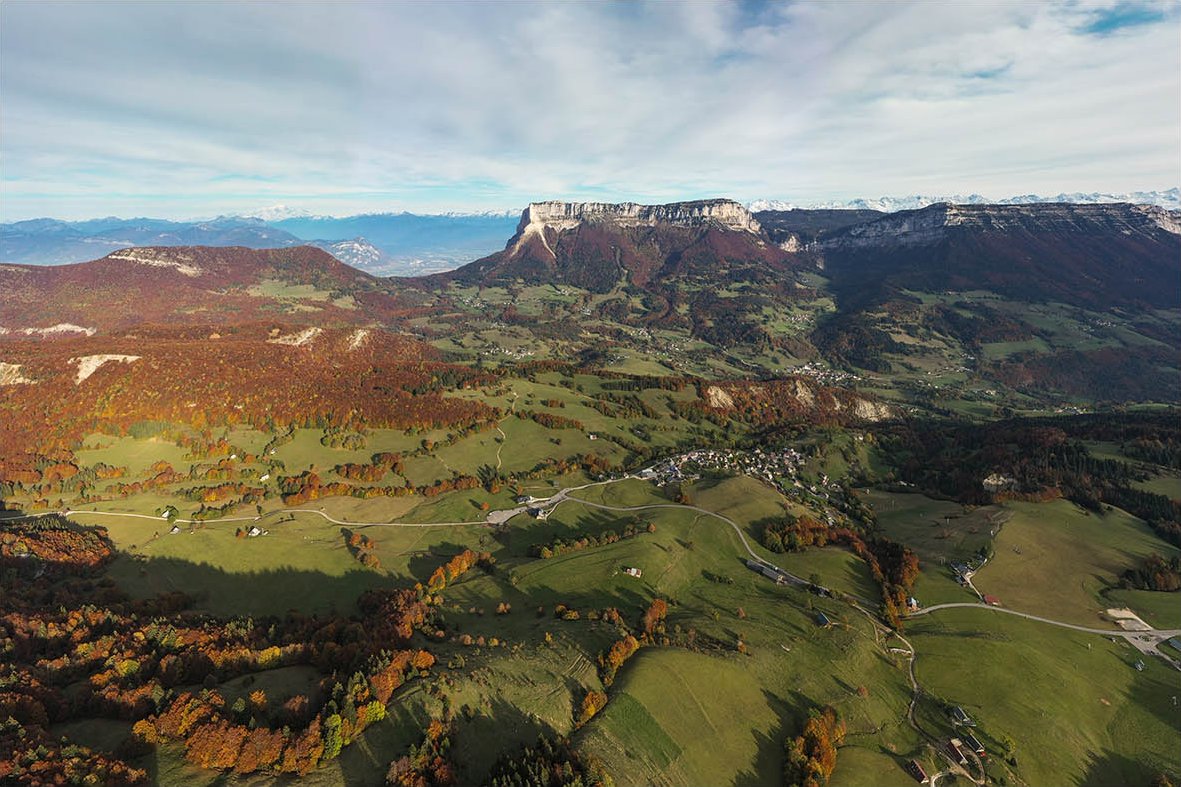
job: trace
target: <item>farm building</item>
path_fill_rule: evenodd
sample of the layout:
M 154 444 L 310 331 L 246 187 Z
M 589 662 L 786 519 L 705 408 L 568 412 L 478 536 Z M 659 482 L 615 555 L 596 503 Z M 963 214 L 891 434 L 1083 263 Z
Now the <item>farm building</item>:
M 527 512 L 538 520 L 547 520 L 549 512 L 545 509 L 539 508 L 532 508 Z
M 637 578 L 641 578 L 642 574 L 642 570 L 638 568 L 632 567 L 626 567 L 622 570 L 624 574 Z
M 748 559 L 744 561 L 748 568 L 774 581 L 778 584 L 786 584 L 786 578 L 778 568 L 766 564 L 752 559 Z
M 983 599 L 984 603 L 989 605 L 998 607 L 1002 606 L 1001 600 L 997 597 L 993 595 L 988 594 L 984 594 Z
M 983 756 L 985 753 L 985 749 L 982 743 L 971 734 L 966 734 L 963 739 L 963 744 L 979 756 Z
M 950 715 L 954 723 L 958 725 L 975 726 L 972 720 L 960 706 L 955 706 L 950 710 Z
M 927 775 L 924 768 L 922 766 L 917 760 L 913 759 L 908 764 L 906 769 L 918 782 L 923 783 L 927 781 Z
M 966 765 L 968 761 L 966 756 L 961 748 L 963 744 L 961 740 L 957 738 L 952 738 L 949 742 L 949 751 L 960 765 Z
M 825 627 L 829 627 L 833 624 L 831 620 L 824 612 L 819 612 L 816 616 L 816 621 L 818 625 Z

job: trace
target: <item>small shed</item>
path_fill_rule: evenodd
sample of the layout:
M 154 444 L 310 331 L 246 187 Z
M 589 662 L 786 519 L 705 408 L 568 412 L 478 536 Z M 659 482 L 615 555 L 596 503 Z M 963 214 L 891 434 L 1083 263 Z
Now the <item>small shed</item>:
M 1002 606 L 1001 600 L 997 597 L 993 595 L 987 594 L 983 594 L 983 600 L 985 604 L 998 607 Z
M 823 612 L 819 612 L 816 616 L 816 620 L 818 625 L 825 627 L 830 627 L 832 623 L 831 619 Z
M 626 567 L 622 570 L 624 574 L 637 578 L 642 578 L 642 570 L 638 568 L 634 567 Z

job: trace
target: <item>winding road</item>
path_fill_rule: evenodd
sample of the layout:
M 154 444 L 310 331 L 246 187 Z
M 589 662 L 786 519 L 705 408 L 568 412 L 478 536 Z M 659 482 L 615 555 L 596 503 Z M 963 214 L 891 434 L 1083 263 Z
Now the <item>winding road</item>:
M 1001 607 L 978 603 L 959 602 L 934 605 L 908 614 L 907 618 L 918 617 L 945 609 L 956 608 L 982 609 L 1012 615 L 1026 619 L 1087 633 L 1111 637 L 1122 637 L 1142 652 L 1149 655 L 1162 656 L 1176 668 L 1181 670 L 1181 665 L 1158 650 L 1157 645 L 1174 637 L 1181 636 L 1181 629 L 1166 630 L 1152 629 L 1141 631 L 1128 631 L 1117 629 L 1102 629 L 1083 626 Z

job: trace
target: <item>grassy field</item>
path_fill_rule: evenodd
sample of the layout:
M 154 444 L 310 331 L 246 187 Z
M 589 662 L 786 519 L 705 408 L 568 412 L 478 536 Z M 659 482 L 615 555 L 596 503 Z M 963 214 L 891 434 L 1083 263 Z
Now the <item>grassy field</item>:
M 1149 624 L 1156 628 L 1169 629 L 1181 629 L 1181 593 L 1173 592 L 1160 592 L 1144 590 L 1133 590 L 1116 589 L 1105 592 L 1104 597 L 1111 607 L 1127 607 L 1134 610 Z
M 192 461 L 184 458 L 186 450 L 160 437 L 142 439 L 95 434 L 83 439 L 83 445 L 89 448 L 75 452 L 79 465 L 88 466 L 103 463 L 116 467 L 127 467 L 128 478 L 136 478 L 143 476 L 149 467 L 157 461 L 166 461 L 179 470 L 186 470 Z
M 780 766 L 780 717 L 771 698 L 750 677 L 741 658 L 721 659 L 695 653 L 671 650 L 656 650 L 640 653 L 613 690 L 614 696 L 583 739 L 582 746 L 602 760 L 619 784 L 730 784 L 744 779 L 763 784 Z
M 979 725 L 975 734 L 992 753 L 991 778 L 1032 785 L 1061 784 L 1147 784 L 1158 771 L 1177 772 L 1181 762 L 1176 742 L 1181 732 L 1181 713 L 1170 699 L 1181 692 L 1180 674 L 1157 659 L 1149 659 L 1144 673 L 1131 667 L 1140 655 L 1127 643 L 980 610 L 945 610 L 910 623 L 907 635 L 919 653 L 916 665 L 918 681 L 939 700 L 962 706 Z M 943 738 L 953 731 L 946 714 L 929 703 L 919 717 L 927 730 Z M 1015 780 L 998 756 L 1006 736 L 1015 742 L 1018 765 Z
M 523 515 L 495 530 L 483 524 L 484 510 L 512 508 L 514 491 L 476 489 L 429 498 L 323 498 L 305 506 L 346 522 L 463 522 L 467 525 L 408 528 L 349 525 L 376 540 L 381 569 L 363 569 L 344 546 L 340 527 L 312 514 L 281 515 L 274 497 L 264 503 L 266 537 L 238 540 L 235 523 L 216 523 L 170 536 L 163 521 L 78 515 L 79 521 L 105 525 L 123 551 L 108 572 L 135 599 L 177 589 L 197 596 L 196 610 L 226 616 L 283 614 L 288 611 L 353 613 L 357 596 L 368 588 L 411 585 L 465 547 L 493 553 L 495 569 L 471 572 L 448 588 L 437 618 L 450 636 L 430 646 L 438 659 L 434 686 L 414 684 L 390 705 L 391 716 L 307 781 L 316 787 L 382 784 L 385 766 L 418 739 L 423 719 L 439 712 L 442 692 L 457 711 L 456 752 L 460 784 L 479 784 L 499 752 L 545 734 L 573 735 L 576 746 L 605 762 L 617 784 L 779 784 L 784 740 L 798 733 L 810 710 L 831 703 L 850 725 L 832 785 L 913 784 L 902 766 L 913 756 L 937 766 L 923 738 L 905 723 L 910 691 L 905 662 L 864 615 L 842 602 L 774 584 L 744 566 L 744 545 L 793 573 L 876 603 L 879 591 L 862 560 L 837 547 L 774 555 L 759 544 L 764 522 L 804 508 L 754 479 L 710 477 L 669 489 L 636 480 L 586 487 L 542 521 Z M 1176 769 L 1178 717 L 1165 698 L 1180 693 L 1176 677 L 1155 661 L 1142 674 L 1129 667 L 1136 654 L 1103 638 L 967 609 L 909 621 L 907 635 L 918 651 L 918 678 L 935 697 L 919 703 L 919 721 L 937 737 L 950 732 L 940 701 L 960 703 L 981 721 L 985 744 L 996 753 L 1007 736 L 1018 742 L 1016 771 L 993 757 L 990 777 L 1013 784 L 1145 783 L 1156 769 Z M 883 533 L 917 551 L 924 570 L 914 591 L 924 605 L 974 598 L 951 579 L 946 564 L 993 545 L 997 555 L 975 580 L 1009 607 L 1096 626 L 1105 606 L 1130 605 L 1155 625 L 1181 626 L 1175 596 L 1110 589 L 1119 573 L 1147 552 L 1174 553 L 1135 519 L 1119 511 L 1091 516 L 1065 502 L 974 509 L 917 495 L 867 492 Z M 490 467 L 518 473 L 544 461 L 594 451 L 620 461 L 627 451 L 606 438 L 612 434 L 669 452 L 690 435 L 688 422 L 667 418 L 667 398 L 692 399 L 694 391 L 643 390 L 634 394 L 662 418 L 610 418 L 589 405 L 605 381 L 545 373 L 531 379 L 507 378 L 500 390 L 458 392 L 499 407 L 552 413 L 583 422 L 584 429 L 551 429 L 508 415 L 497 430 L 485 430 L 406 461 L 405 477 L 417 485 Z M 581 731 L 574 731 L 574 710 L 587 689 L 602 689 L 594 661 L 620 634 L 591 613 L 614 606 L 633 627 L 654 598 L 667 599 L 669 636 L 692 634 L 701 649 L 647 646 L 620 671 L 605 710 Z M 416 452 L 424 439 L 447 442 L 447 431 L 372 430 L 363 449 L 348 451 L 322 446 L 320 430 L 302 429 L 275 453 L 291 474 L 313 466 L 326 476 L 341 462 L 366 462 L 376 451 Z M 172 443 L 94 435 L 83 460 L 126 466 L 136 479 L 163 457 L 183 472 L 191 463 Z M 854 464 L 878 473 L 872 442 L 829 431 L 812 437 L 821 449 L 803 470 L 806 480 L 846 475 Z M 155 783 L 261 785 L 268 779 L 238 780 L 193 770 L 176 746 L 163 746 L 145 762 Z M 275 702 L 316 682 L 309 667 L 288 667 L 230 681 L 220 688 L 230 699 L 262 687 Z M 531 547 L 622 528 L 639 522 L 637 537 L 540 560 Z M 151 513 L 176 500 L 172 488 L 96 505 L 99 509 Z M 63 734 L 91 735 L 96 746 L 116 746 L 127 726 L 85 721 Z M 575 473 L 524 482 L 525 491 L 541 496 L 590 480 Z M 733 519 L 739 532 L 717 517 L 683 507 L 611 512 L 590 506 L 669 506 L 680 493 L 691 504 Z M 271 436 L 236 428 L 229 438 L 243 452 L 259 452 Z M 560 602 L 581 612 L 578 620 L 557 620 L 552 609 Z M 623 362 L 649 371 L 659 369 L 638 355 Z M 563 293 L 537 292 L 534 299 L 564 299 Z M 623 574 L 624 566 L 642 569 L 641 579 Z M 816 625 L 822 610 L 835 625 Z
M 903 494 L 870 489 L 865 496 L 876 514 L 879 526 L 888 537 L 911 548 L 925 564 L 940 564 L 967 559 L 992 542 L 992 534 L 1009 516 L 1008 512 L 996 506 L 973 508 L 949 501 L 935 500 L 920 494 Z
M 1155 552 L 1167 556 L 1178 551 L 1157 537 L 1141 521 L 1117 509 L 1101 514 L 1092 514 L 1067 501 L 1060 500 L 1048 503 L 1010 503 L 1005 506 L 1014 514 L 1003 526 L 996 540 L 995 557 L 972 580 L 980 592 L 997 595 L 1007 607 L 1070 622 L 1091 625 L 1103 625 L 1097 615 L 1106 605 L 1100 593 L 1117 582 L 1119 574 L 1142 557 Z
M 1146 481 L 1134 483 L 1136 487 L 1149 492 L 1164 495 L 1174 500 L 1181 500 L 1181 476 L 1173 473 L 1163 473 Z

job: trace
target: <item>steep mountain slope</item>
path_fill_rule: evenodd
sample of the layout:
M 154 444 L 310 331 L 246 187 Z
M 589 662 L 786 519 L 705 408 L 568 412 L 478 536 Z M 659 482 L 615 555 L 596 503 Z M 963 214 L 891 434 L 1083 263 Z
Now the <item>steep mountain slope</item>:
M 1176 274 L 1181 255 L 1181 212 L 1127 204 L 1105 205 L 972 206 L 941 204 L 915 211 L 906 211 L 834 232 L 816 244 L 835 288 L 848 298 L 857 290 L 856 305 L 899 289 L 930 291 L 986 289 L 1022 300 L 1051 300 L 1087 307 L 1144 306 L 1167 308 L 1181 304 L 1181 283 Z
M 450 281 L 469 283 L 513 282 L 567 284 L 602 293 L 625 281 L 642 288 L 660 288 L 675 279 L 704 277 L 717 280 L 756 278 L 787 270 L 790 258 L 773 244 L 754 216 L 739 204 L 725 199 L 661 205 L 545 202 L 531 204 L 522 215 L 516 232 L 503 251 L 432 279 L 435 284 Z
M 870 222 L 883 217 L 885 213 L 877 210 L 845 209 L 796 209 L 770 210 L 757 211 L 754 216 L 767 231 L 772 240 L 785 250 L 798 251 L 813 243 L 825 234 L 850 226 Z
M 811 339 L 824 355 L 835 362 L 880 372 L 897 372 L 906 368 L 929 375 L 959 368 L 1033 395 L 1056 394 L 1088 400 L 1177 400 L 1181 278 L 1181 215 L 1152 206 L 1054 204 L 1014 206 L 935 205 L 835 231 L 813 244 L 836 300 L 837 313 L 819 325 Z

